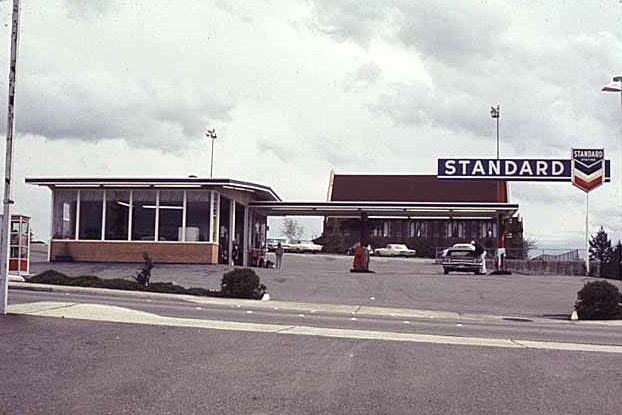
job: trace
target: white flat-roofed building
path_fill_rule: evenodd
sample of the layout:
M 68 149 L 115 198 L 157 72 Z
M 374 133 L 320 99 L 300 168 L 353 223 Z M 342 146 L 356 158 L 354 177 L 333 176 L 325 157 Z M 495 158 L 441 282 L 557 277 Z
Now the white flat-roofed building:
M 52 199 L 51 238 L 49 249 L 49 261 L 141 262 L 143 252 L 148 252 L 156 263 L 199 263 L 210 264 L 234 262 L 238 265 L 252 265 L 263 257 L 266 239 L 266 216 L 248 206 L 252 201 L 280 201 L 278 195 L 268 186 L 232 179 L 205 179 L 192 176 L 185 178 L 27 178 L 25 183 L 49 187 Z

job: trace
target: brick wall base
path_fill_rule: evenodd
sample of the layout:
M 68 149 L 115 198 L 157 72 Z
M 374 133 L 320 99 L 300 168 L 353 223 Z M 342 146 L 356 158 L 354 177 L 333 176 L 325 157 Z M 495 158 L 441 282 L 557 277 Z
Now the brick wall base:
M 149 253 L 155 263 L 218 264 L 218 245 L 209 243 L 183 243 L 133 242 L 88 241 L 64 241 L 52 240 L 51 245 L 51 261 L 79 261 L 102 262 L 142 262 L 143 251 Z

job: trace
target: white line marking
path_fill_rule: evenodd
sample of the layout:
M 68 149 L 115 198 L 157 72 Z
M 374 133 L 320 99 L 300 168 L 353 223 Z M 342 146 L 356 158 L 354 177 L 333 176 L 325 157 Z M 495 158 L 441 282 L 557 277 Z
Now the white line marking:
M 513 339 L 486 338 L 433 335 L 365 330 L 341 329 L 304 326 L 296 326 L 195 319 L 159 316 L 155 314 L 114 306 L 94 304 L 43 302 L 11 305 L 7 308 L 10 313 L 36 316 L 137 324 L 163 326 L 203 328 L 217 330 L 272 333 L 349 339 L 393 341 L 449 345 L 522 349 L 533 349 L 563 351 L 577 351 L 622 354 L 622 346 L 523 340 Z

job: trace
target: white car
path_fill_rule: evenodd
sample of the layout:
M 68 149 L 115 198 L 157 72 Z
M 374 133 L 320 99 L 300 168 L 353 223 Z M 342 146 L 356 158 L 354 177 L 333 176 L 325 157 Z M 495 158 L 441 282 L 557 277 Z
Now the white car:
M 389 244 L 384 248 L 379 248 L 374 250 L 374 254 L 378 256 L 387 256 L 394 257 L 398 256 L 403 257 L 414 257 L 416 254 L 416 250 L 410 249 L 404 244 Z
M 283 248 L 288 252 L 307 253 L 314 253 L 321 252 L 323 247 L 322 245 L 316 244 L 311 241 L 292 241 Z
M 477 275 L 485 274 L 485 268 L 484 259 L 480 256 L 475 256 L 475 247 L 470 244 L 455 244 L 455 245 L 443 251 L 441 262 L 443 268 L 444 274 L 448 274 L 453 271 L 462 272 L 472 272 Z
M 267 241 L 267 250 L 270 252 L 274 252 L 279 242 L 285 251 L 288 241 L 286 238 L 268 238 Z

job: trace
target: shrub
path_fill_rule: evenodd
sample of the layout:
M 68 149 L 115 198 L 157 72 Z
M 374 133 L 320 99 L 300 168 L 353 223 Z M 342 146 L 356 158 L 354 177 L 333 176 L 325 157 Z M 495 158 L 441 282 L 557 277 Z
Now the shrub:
M 220 292 L 210 290 L 201 288 L 186 288 L 172 283 L 158 282 L 144 286 L 133 280 L 116 278 L 114 279 L 104 279 L 94 276 L 86 276 L 70 277 L 54 270 L 48 270 L 27 279 L 27 282 L 85 287 L 102 288 L 136 291 L 142 291 L 177 294 L 184 294 L 200 296 L 220 296 Z
M 583 288 L 577 293 L 578 297 L 574 307 L 580 319 L 594 320 L 599 319 L 616 319 L 622 317 L 622 308 L 620 304 L 622 297 L 617 287 L 606 281 L 593 281 L 585 284 Z
M 151 256 L 147 252 L 143 252 L 142 257 L 143 255 L 143 264 L 140 270 L 138 270 L 136 276 L 133 277 L 137 283 L 144 286 L 148 286 L 150 279 L 151 275 L 151 271 L 154 267 Z
M 28 282 L 36 283 L 53 284 L 66 285 L 68 277 L 64 274 L 55 270 L 47 270 L 35 275 L 28 278 L 27 279 Z
M 260 280 L 255 271 L 249 268 L 235 268 L 235 269 L 224 274 L 221 283 L 221 293 L 222 297 L 253 299 L 260 299 L 264 294 L 266 289 L 265 285 L 260 284 Z

